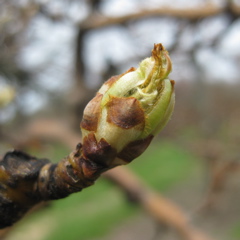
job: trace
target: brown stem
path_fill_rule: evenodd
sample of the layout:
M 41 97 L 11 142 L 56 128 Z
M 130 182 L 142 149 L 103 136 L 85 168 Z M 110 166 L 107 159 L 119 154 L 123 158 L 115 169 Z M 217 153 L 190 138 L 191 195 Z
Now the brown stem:
M 59 199 L 67 196 L 72 193 L 80 191 L 84 188 L 93 184 L 94 182 L 107 167 L 98 162 L 90 160 L 83 154 L 82 145 L 78 144 L 75 151 L 72 152 L 65 158 L 57 164 L 52 164 L 46 159 L 38 159 L 20 151 L 14 151 L 6 153 L 4 157 L 0 161 L 0 229 L 11 225 L 21 218 L 30 208 L 41 201 L 46 200 Z
M 126 193 L 129 198 L 140 205 L 149 215 L 154 217 L 159 224 L 164 224 L 176 230 L 183 239 L 188 240 L 209 240 L 209 238 L 199 231 L 194 228 L 188 221 L 187 217 L 183 211 L 175 204 L 168 199 L 153 190 L 143 182 L 132 172 L 125 167 L 118 167 L 104 173 L 102 175 L 114 183 Z M 72 148 L 76 142 L 80 140 L 78 135 L 56 119 L 52 120 L 41 120 L 36 120 L 31 124 L 28 125 L 27 129 L 24 129 L 25 135 L 29 139 L 25 139 L 25 141 L 33 138 L 52 138 L 60 141 L 70 148 Z M 24 143 L 21 144 L 23 148 Z

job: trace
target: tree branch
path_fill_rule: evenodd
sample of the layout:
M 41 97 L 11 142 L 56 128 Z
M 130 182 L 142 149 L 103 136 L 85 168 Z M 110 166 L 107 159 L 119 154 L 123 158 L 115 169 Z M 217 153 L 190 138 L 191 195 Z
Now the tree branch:
M 177 231 L 177 232 L 184 240 L 209 240 L 209 237 L 194 227 L 189 222 L 187 217 L 180 207 L 173 203 L 168 199 L 153 190 L 143 181 L 126 167 L 119 167 L 103 173 L 102 176 L 113 182 L 126 193 L 128 199 L 136 203 L 141 207 L 160 224 L 164 224 Z M 47 139 L 51 138 L 55 141 L 60 141 L 71 149 L 79 139 L 80 141 L 79 135 L 69 129 L 69 127 L 57 119 L 38 119 L 30 123 L 23 131 L 26 138 L 14 142 L 19 146 L 23 147 L 27 144 L 35 139 Z M 17 135 L 24 135 L 20 133 Z
M 118 17 L 108 17 L 101 15 L 97 14 L 93 14 L 88 17 L 85 21 L 80 23 L 79 25 L 82 29 L 86 29 L 90 30 L 105 27 L 110 25 L 119 24 L 124 24 L 127 22 L 145 18 L 149 17 L 160 16 L 167 16 L 186 19 L 193 20 L 197 20 L 200 18 L 204 18 L 217 15 L 224 12 L 226 10 L 225 6 L 223 7 L 218 6 L 212 3 L 208 3 L 201 7 L 191 8 L 187 9 L 183 9 L 166 7 L 158 8 L 147 10 L 145 10 Z M 231 6 L 231 10 L 236 14 L 238 14 L 238 9 L 232 2 Z
M 11 225 L 22 217 L 22 215 L 34 205 L 44 200 L 59 199 L 67 196 L 71 193 L 79 191 L 86 187 L 92 185 L 102 172 L 110 167 L 96 161 L 89 161 L 83 154 L 82 149 L 82 145 L 78 144 L 75 150 L 57 164 L 52 164 L 46 159 L 38 159 L 20 151 L 15 151 L 9 152 L 0 160 L 0 211 L 1 215 L 0 222 L 0 228 L 6 227 Z M 108 154 L 104 155 L 107 157 Z
M 127 196 L 133 201 L 137 203 L 151 215 L 158 223 L 167 225 L 167 226 L 176 230 L 179 235 L 182 239 L 189 240 L 208 240 L 212 239 L 200 231 L 196 229 L 189 223 L 188 219 L 182 210 L 176 205 L 168 199 L 157 193 L 150 188 L 145 184 L 132 172 L 125 167 L 116 168 L 104 173 L 104 176 L 112 181 L 119 186 L 122 190 L 126 192 Z
M 151 57 L 144 60 L 137 69 L 132 68 L 125 73 L 111 78 L 102 86 L 97 94 L 87 105 L 80 125 L 82 131 L 83 143 L 77 145 L 76 149 L 65 158 L 57 164 L 53 164 L 45 159 L 38 159 L 20 151 L 15 151 L 9 152 L 4 156 L 0 162 L 0 216 L 0 227 L 2 228 L 10 225 L 17 221 L 27 210 L 35 204 L 43 200 L 59 199 L 65 197 L 74 192 L 80 191 L 84 188 L 92 185 L 102 172 L 119 165 L 127 164 L 144 152 L 153 138 L 168 121 L 173 111 L 175 101 L 174 94 L 174 82 L 166 78 L 170 72 L 171 68 L 171 60 L 162 44 L 155 44 Z M 132 80 L 131 84 L 127 85 L 125 79 Z M 135 94 L 138 90 L 140 84 L 141 90 L 139 94 Z

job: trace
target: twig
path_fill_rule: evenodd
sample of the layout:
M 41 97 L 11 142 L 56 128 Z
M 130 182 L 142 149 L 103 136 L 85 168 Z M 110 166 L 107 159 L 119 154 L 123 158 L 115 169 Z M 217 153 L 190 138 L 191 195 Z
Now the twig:
M 201 7 L 191 8 L 187 9 L 183 9 L 166 7 L 145 10 L 118 17 L 108 17 L 101 15 L 97 14 L 93 14 L 88 17 L 84 22 L 79 23 L 82 29 L 86 29 L 90 30 L 105 27 L 110 25 L 119 24 L 123 24 L 127 22 L 148 17 L 161 16 L 168 16 L 192 20 L 196 20 L 202 18 L 204 18 L 217 15 L 225 11 L 226 7 L 221 7 L 211 3 L 208 3 Z M 240 8 L 232 3 L 231 8 L 237 15 Z
M 152 216 L 161 224 L 164 224 L 176 230 L 180 236 L 184 239 L 189 240 L 206 240 L 211 239 L 190 225 L 187 218 L 180 208 L 169 200 L 165 198 L 161 195 L 155 192 L 148 187 L 141 181 L 131 172 L 125 167 L 120 167 L 104 173 L 104 176 L 111 180 L 116 184 L 133 200 L 139 204 Z
M 113 182 L 127 194 L 128 198 L 137 203 L 141 207 L 160 224 L 164 224 L 171 228 L 176 230 L 183 239 L 188 240 L 208 240 L 209 238 L 192 227 L 183 211 L 176 205 L 153 190 L 142 181 L 132 172 L 126 167 L 118 167 L 102 174 L 102 176 Z M 36 120 L 30 124 L 24 130 L 26 138 L 26 142 L 30 142 L 30 138 L 35 139 L 49 139 L 50 137 L 61 142 L 70 148 L 74 146 L 75 142 L 80 140 L 79 135 L 57 120 L 41 119 L 43 120 Z M 24 146 L 23 142 L 18 145 Z

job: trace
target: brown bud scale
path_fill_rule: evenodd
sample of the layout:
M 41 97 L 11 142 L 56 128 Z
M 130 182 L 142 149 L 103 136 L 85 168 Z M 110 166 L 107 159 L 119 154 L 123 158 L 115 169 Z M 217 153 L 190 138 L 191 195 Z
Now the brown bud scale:
M 98 143 L 95 136 L 91 131 L 83 140 L 83 146 L 84 144 L 83 152 L 83 156 L 88 159 L 90 159 L 101 164 L 106 167 L 109 166 L 112 161 L 113 161 L 117 154 L 117 151 L 113 148 L 112 148 L 110 144 L 108 144 L 106 140 L 102 138 Z
M 83 119 L 80 126 L 85 129 L 89 131 L 96 131 L 98 126 L 98 122 L 100 117 L 101 111 L 101 106 L 100 106 L 103 95 L 98 93 L 87 105 L 84 111 Z
M 154 136 L 153 135 L 149 135 L 147 138 L 139 140 L 137 140 L 128 144 L 117 156 L 119 158 L 127 162 L 131 162 L 131 161 L 139 156 L 144 152 L 151 142 Z
M 136 98 L 132 97 L 124 98 L 112 97 L 111 100 L 108 105 L 108 110 L 107 121 L 116 125 L 121 128 L 125 129 L 129 129 L 134 127 L 140 124 L 140 128 L 144 128 L 144 124 L 145 120 L 144 113 L 141 107 L 139 102 Z

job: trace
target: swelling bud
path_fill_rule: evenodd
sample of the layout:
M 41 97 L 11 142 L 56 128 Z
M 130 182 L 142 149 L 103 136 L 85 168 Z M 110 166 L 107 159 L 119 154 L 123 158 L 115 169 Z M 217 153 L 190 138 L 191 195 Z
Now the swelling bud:
M 152 52 L 152 56 L 143 60 L 137 69 L 131 68 L 123 74 L 111 78 L 106 82 L 102 86 L 94 98 L 89 102 L 84 111 L 81 127 L 83 139 L 83 153 L 85 148 L 91 149 L 96 153 L 105 152 L 104 148 L 108 148 L 108 152 L 111 156 L 112 160 L 102 160 L 109 167 L 128 163 L 141 154 L 148 146 L 155 135 L 166 125 L 170 118 L 174 108 L 175 99 L 174 92 L 174 81 L 167 78 L 172 68 L 172 64 L 168 53 L 161 44 L 155 44 Z M 94 145 L 89 143 L 94 142 Z

